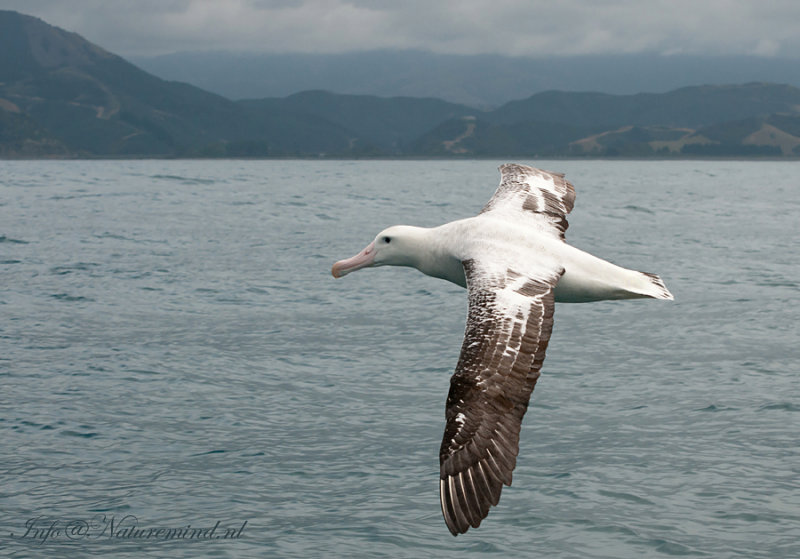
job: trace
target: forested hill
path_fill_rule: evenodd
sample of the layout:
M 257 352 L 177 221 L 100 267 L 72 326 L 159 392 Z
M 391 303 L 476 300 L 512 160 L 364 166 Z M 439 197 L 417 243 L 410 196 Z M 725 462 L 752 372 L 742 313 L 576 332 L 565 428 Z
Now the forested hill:
M 343 95 L 322 91 L 307 91 L 280 98 L 233 101 L 187 84 L 160 79 L 77 35 L 17 12 L 0 11 L 0 157 L 109 157 L 240 157 L 333 156 L 337 157 L 424 156 L 464 157 L 479 156 L 601 156 L 605 157 L 766 156 L 797 157 L 800 153 L 800 89 L 784 85 L 757 83 L 738 85 L 688 87 L 661 94 L 616 95 L 551 91 L 508 103 L 490 111 L 430 98 Z

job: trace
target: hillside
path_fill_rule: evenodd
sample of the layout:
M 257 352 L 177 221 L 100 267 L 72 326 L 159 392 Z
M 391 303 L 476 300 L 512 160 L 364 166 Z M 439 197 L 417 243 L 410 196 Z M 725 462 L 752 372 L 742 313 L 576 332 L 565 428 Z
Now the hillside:
M 276 111 L 261 111 L 257 119 L 239 104 L 186 84 L 161 80 L 74 34 L 49 25 L 36 18 L 0 10 L 0 111 L 18 115 L 13 127 L 6 125 L 7 116 L 1 120 L 4 140 L 1 153 L 23 155 L 62 154 L 65 150 L 76 155 L 196 155 L 219 152 L 217 145 L 234 143 L 233 149 L 247 149 L 252 141 L 260 145 L 259 152 L 294 153 L 316 153 L 348 146 L 352 136 L 336 125 L 301 115 L 296 116 Z M 30 120 L 31 126 L 20 126 L 20 118 Z
M 548 92 L 532 96 L 525 100 L 510 102 L 494 111 L 480 114 L 477 119 L 455 118 L 430 130 L 414 144 L 413 149 L 417 154 L 496 156 L 508 155 L 626 157 L 727 156 L 733 157 L 800 156 L 800 89 L 784 85 L 752 83 L 738 86 L 709 86 L 689 87 L 663 94 L 615 95 L 587 92 Z
M 72 152 L 92 154 L 164 154 L 210 141 L 225 132 L 226 123 L 236 124 L 239 107 L 225 99 L 190 86 L 165 82 L 142 71 L 120 58 L 84 40 L 77 35 L 48 25 L 37 19 L 11 12 L 0 12 L 0 74 L 2 78 L 0 93 L 7 108 L 28 115 L 52 137 L 62 143 Z
M 351 132 L 353 138 L 359 138 L 362 143 L 387 154 L 400 154 L 407 150 L 407 146 L 440 122 L 476 113 L 475 109 L 435 99 L 428 99 L 401 97 L 387 98 L 357 95 L 339 95 L 322 91 L 307 91 L 281 98 L 239 101 L 241 105 L 254 114 L 261 114 L 265 111 L 287 114 L 312 116 L 335 124 Z
M 796 112 L 800 106 L 800 89 L 786 85 L 750 83 L 743 85 L 707 86 L 687 87 L 661 94 L 643 93 L 632 95 L 613 95 L 585 92 L 565 92 L 553 91 L 541 93 L 524 100 L 509 102 L 492 113 L 492 120 L 498 123 L 511 123 L 525 121 L 540 121 L 561 122 L 584 126 L 610 126 L 622 124 L 636 126 L 702 127 L 717 123 L 782 112 Z
M 584 157 L 800 157 L 800 89 L 786 85 L 755 83 L 740 85 L 687 87 L 660 94 L 611 95 L 602 93 L 548 91 L 487 111 L 432 98 L 344 95 L 321 91 L 307 91 L 280 98 L 233 101 L 184 83 L 161 80 L 76 35 L 17 12 L 0 11 L 0 157 L 258 157 L 315 156 L 358 157 L 388 156 L 487 157 L 517 156 Z
M 545 157 L 660 157 L 664 158 L 687 157 L 800 157 L 800 114 L 772 114 L 695 128 L 654 125 L 572 126 L 555 123 L 529 121 L 509 124 L 497 124 L 487 120 L 464 118 L 447 121 L 425 135 L 412 147 L 417 155 L 502 157 L 511 155 Z

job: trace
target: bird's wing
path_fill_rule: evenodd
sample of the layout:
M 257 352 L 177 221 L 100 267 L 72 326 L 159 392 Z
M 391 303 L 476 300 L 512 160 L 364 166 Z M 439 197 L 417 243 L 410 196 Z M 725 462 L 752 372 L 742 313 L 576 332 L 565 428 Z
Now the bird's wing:
M 446 407 L 446 425 L 440 453 L 440 498 L 443 515 L 449 529 L 455 535 L 466 532 L 470 526 L 477 527 L 493 505 L 498 503 L 503 483 L 510 486 L 517 455 L 521 422 L 538 377 L 552 329 L 554 305 L 553 289 L 563 271 L 552 266 L 528 267 L 524 274 L 503 267 L 482 265 L 479 260 L 466 260 L 464 265 L 469 297 L 469 310 L 464 340 L 456 370 L 452 377 Z
M 574 208 L 575 192 L 573 185 L 565 179 L 563 174 L 550 172 L 519 164 L 505 164 L 499 167 L 501 174 L 501 181 L 495 193 L 480 213 L 493 213 L 500 217 L 517 218 L 524 216 L 533 219 L 539 229 L 557 236 L 563 240 L 568 224 L 565 216 Z

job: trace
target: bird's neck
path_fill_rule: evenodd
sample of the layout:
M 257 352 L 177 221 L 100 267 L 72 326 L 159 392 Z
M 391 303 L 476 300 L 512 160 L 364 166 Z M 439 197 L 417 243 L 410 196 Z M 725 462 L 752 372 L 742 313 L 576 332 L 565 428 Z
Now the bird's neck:
M 415 260 L 412 265 L 426 275 L 446 280 L 466 288 L 466 283 L 462 261 L 454 255 L 447 237 L 443 235 L 441 228 L 416 228 L 416 243 L 417 247 Z

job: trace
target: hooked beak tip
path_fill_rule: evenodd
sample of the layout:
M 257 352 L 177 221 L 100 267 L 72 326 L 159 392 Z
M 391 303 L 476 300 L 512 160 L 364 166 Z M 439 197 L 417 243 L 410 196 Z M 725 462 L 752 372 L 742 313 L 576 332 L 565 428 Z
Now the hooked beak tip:
M 374 241 L 357 255 L 347 259 L 336 262 L 332 267 L 331 272 L 332 276 L 338 279 L 351 272 L 372 265 L 375 257 L 374 250 Z

